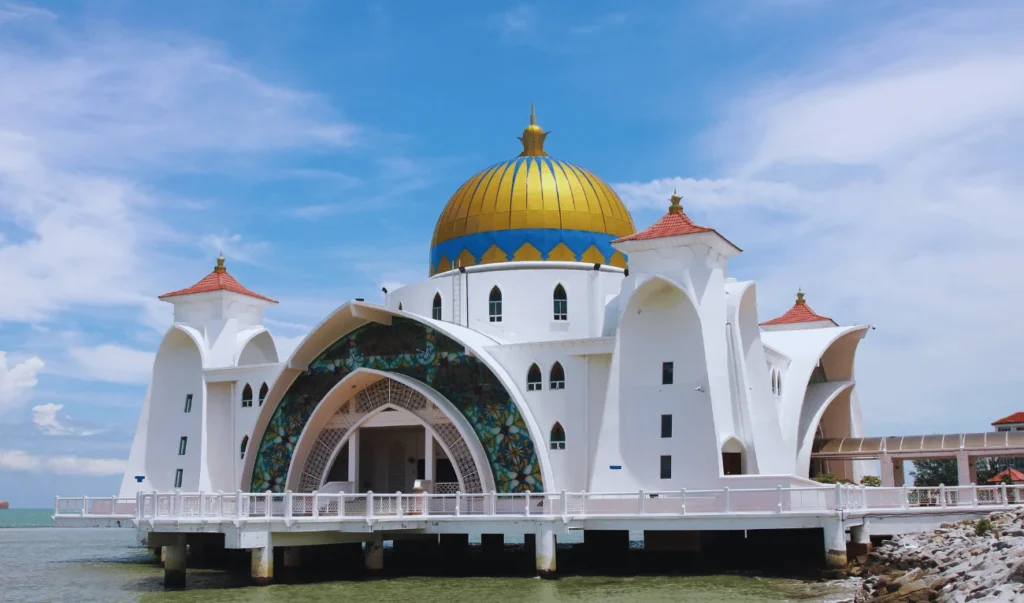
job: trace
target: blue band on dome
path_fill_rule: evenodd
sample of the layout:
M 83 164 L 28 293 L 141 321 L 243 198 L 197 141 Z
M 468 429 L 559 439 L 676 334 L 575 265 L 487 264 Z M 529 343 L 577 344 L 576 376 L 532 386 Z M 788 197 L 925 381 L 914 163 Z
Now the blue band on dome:
M 497 246 L 511 261 L 516 253 L 525 243 L 529 243 L 539 251 L 544 259 L 548 259 L 549 253 L 560 243 L 564 243 L 575 255 L 577 260 L 581 260 L 583 254 L 593 245 L 605 258 L 605 263 L 609 262 L 615 251 L 610 242 L 619 237 L 609 234 L 578 230 L 556 229 L 516 229 L 485 232 L 462 236 L 439 243 L 432 248 L 430 254 L 430 264 L 433 270 L 437 270 L 442 257 L 446 257 L 453 267 L 463 250 L 467 250 L 475 259 L 474 264 L 479 264 L 484 254 L 493 246 Z

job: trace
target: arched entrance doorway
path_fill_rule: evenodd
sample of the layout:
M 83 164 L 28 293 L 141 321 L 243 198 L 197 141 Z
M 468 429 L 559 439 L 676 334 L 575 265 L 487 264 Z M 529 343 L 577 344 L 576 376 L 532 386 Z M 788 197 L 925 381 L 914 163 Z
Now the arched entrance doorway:
M 480 446 L 465 439 L 450 417 L 423 393 L 394 378 L 381 378 L 345 400 L 316 434 L 305 434 L 302 439 L 315 438 L 311 446 L 298 445 L 301 474 L 294 488 L 302 492 L 321 491 L 380 492 L 411 491 L 415 479 L 423 480 L 429 490 L 437 492 L 482 492 L 484 486 L 471 446 Z

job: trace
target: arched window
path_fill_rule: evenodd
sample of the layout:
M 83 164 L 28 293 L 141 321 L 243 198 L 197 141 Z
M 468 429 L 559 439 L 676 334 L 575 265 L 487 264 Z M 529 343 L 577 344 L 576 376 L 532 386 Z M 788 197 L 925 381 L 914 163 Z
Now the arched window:
M 262 406 L 269 391 L 268 385 L 264 382 L 261 386 L 259 391 L 259 395 L 258 402 L 259 406 Z
M 249 440 L 248 436 L 244 436 L 241 442 L 240 449 L 240 458 L 244 460 L 244 456 L 247 446 L 248 440 Z
M 433 299 L 432 308 L 432 318 L 436 320 L 442 320 L 442 299 L 439 293 L 436 293 Z
M 398 306 L 398 310 L 401 311 L 403 310 L 402 303 L 400 302 Z
M 776 377 L 776 383 L 777 393 L 781 395 L 782 385 L 782 383 L 781 372 L 777 372 Z
M 539 368 L 536 364 L 532 364 L 528 372 L 527 387 L 528 391 L 542 390 L 542 375 Z
M 559 362 L 555 362 L 551 369 L 549 383 L 549 388 L 552 390 L 560 390 L 565 388 L 565 377 L 563 367 Z
M 553 299 L 553 316 L 555 321 L 567 321 L 567 297 L 566 292 L 562 285 L 558 284 L 554 290 Z
M 243 390 L 242 395 L 242 407 L 251 407 L 253 402 L 253 392 L 251 386 L 248 384 L 246 384 Z
M 774 369 L 772 369 L 771 372 L 771 384 L 772 392 L 773 394 L 777 394 L 777 388 L 776 373 Z
M 563 428 L 557 421 L 551 430 L 550 441 L 550 446 L 552 450 L 564 450 L 566 446 L 566 436 Z
M 500 290 L 497 286 L 494 286 L 490 292 L 489 299 L 489 322 L 502 322 L 502 294 Z

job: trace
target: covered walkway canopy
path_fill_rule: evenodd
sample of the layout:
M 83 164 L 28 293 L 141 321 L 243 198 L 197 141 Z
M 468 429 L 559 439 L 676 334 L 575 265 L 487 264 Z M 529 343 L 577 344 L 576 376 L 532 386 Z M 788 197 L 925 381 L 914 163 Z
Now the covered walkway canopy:
M 818 439 L 813 442 L 812 459 L 845 460 L 880 460 L 883 486 L 902 486 L 902 471 L 896 473 L 895 468 L 902 468 L 903 460 L 957 458 L 960 486 L 977 482 L 973 459 L 981 457 L 1009 457 L 1024 456 L 1024 432 L 986 432 L 982 433 L 900 436 L 864 438 L 852 438 Z

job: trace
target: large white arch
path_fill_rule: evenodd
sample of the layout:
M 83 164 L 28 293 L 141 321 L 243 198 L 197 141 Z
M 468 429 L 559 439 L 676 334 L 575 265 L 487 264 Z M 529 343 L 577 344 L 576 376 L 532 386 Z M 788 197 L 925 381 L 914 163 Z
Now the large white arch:
M 809 466 L 813 443 L 817 427 L 825 413 L 831 404 L 852 392 L 854 381 L 831 381 L 826 383 L 814 384 L 808 387 L 807 399 L 800 419 L 796 474 L 802 476 Z
M 253 470 L 263 436 L 279 404 L 298 376 L 306 370 L 310 362 L 339 339 L 363 325 L 373 322 L 390 326 L 393 317 L 397 316 L 418 322 L 433 329 L 465 347 L 467 353 L 482 363 L 499 381 L 512 400 L 527 426 L 540 467 L 541 477 L 545 488 L 553 487 L 554 481 L 547 448 L 542 444 L 546 441 L 545 433 L 538 424 L 515 381 L 485 348 L 500 343 L 491 337 L 454 323 L 439 321 L 365 302 L 351 301 L 341 306 L 326 318 L 298 345 L 271 389 L 257 419 L 253 432 L 254 436 L 250 443 L 251 455 L 247 452 L 242 472 L 241 489 L 249 490 Z M 389 377 L 399 376 L 388 372 Z
M 494 489 L 493 474 L 484 449 L 468 421 L 457 408 L 440 393 L 419 381 L 403 375 L 365 368 L 359 368 L 349 374 L 335 385 L 321 400 L 307 422 L 296 444 L 288 470 L 287 488 L 296 491 L 307 489 L 301 486 L 301 480 L 307 460 L 316 445 L 321 433 L 333 416 L 361 393 L 375 384 L 387 379 L 395 381 L 417 392 L 442 411 L 456 429 L 468 448 L 474 462 L 481 486 L 481 492 Z M 332 460 L 354 430 L 366 420 L 361 420 L 350 426 L 337 442 L 333 443 L 329 456 Z M 458 456 L 445 442 L 446 438 L 436 432 L 432 426 L 424 425 L 433 432 L 449 457 L 454 460 Z M 456 471 L 462 479 L 464 471 Z

